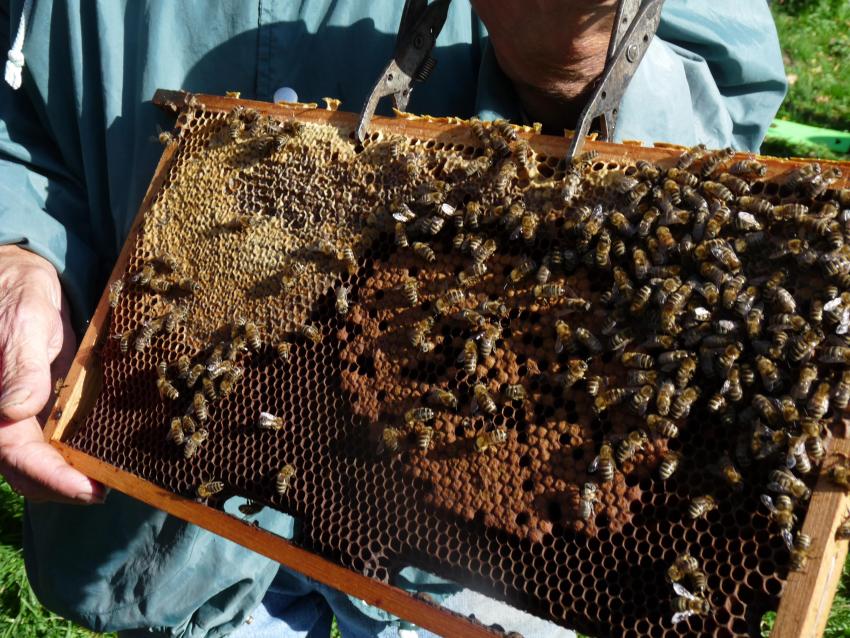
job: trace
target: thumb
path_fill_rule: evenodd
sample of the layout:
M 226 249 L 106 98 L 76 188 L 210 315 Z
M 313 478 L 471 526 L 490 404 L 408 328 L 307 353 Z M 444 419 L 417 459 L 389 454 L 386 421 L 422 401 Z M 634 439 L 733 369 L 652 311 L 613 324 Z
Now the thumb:
M 7 306 L 0 317 L 0 334 L 5 336 L 0 346 L 0 421 L 16 422 L 36 415 L 46 403 L 50 393 L 50 362 L 61 348 L 63 337 L 62 327 L 59 311 L 42 295 L 23 292 L 11 306 Z

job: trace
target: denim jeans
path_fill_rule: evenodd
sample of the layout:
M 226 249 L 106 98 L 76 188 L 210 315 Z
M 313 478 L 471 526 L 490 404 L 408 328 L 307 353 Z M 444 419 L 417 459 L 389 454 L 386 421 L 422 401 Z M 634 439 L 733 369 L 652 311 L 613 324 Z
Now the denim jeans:
M 343 638 L 437 638 L 435 634 L 412 626 L 407 623 L 375 620 L 362 613 L 347 595 L 308 578 L 281 568 L 261 603 L 252 613 L 248 621 L 231 634 L 229 638 L 328 638 L 333 616 L 335 615 Z M 482 622 L 498 624 L 507 630 L 518 631 L 526 638 L 574 638 L 575 633 L 534 617 L 470 591 L 463 590 L 445 599 L 443 606 L 465 615 L 473 614 Z

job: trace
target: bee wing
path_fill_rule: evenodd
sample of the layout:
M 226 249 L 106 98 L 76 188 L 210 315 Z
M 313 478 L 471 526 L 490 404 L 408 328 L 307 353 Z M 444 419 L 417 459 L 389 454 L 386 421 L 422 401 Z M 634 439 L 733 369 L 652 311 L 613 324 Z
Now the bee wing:
M 793 538 L 791 533 L 788 529 L 783 529 L 781 533 L 783 540 L 790 552 L 793 548 Z
M 600 459 L 599 455 L 593 459 L 593 460 L 588 468 L 589 472 L 593 473 L 597 471 Z
M 673 615 L 671 621 L 674 625 L 686 619 L 692 615 L 694 615 L 694 611 L 686 610 L 688 611 L 679 612 Z
M 777 513 L 778 510 L 775 506 L 773 500 L 770 496 L 766 494 L 762 494 L 760 497 L 761 501 L 767 508 L 771 513 Z
M 675 593 L 679 596 L 685 597 L 690 600 L 696 600 L 697 597 L 691 593 L 683 586 L 677 582 L 673 582 L 672 585 Z
M 785 491 L 783 487 L 778 483 L 774 481 L 767 483 L 767 489 L 768 489 L 772 491 L 780 493 L 784 493 Z
M 794 450 L 789 448 L 788 453 L 787 451 L 785 462 L 785 466 L 789 469 L 793 469 L 796 465 L 796 460 Z

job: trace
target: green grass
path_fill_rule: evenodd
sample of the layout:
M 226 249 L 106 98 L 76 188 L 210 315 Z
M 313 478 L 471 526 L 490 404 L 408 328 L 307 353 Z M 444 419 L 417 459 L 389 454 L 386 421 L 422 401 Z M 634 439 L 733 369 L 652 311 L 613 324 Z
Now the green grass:
M 77 627 L 73 623 L 51 613 L 40 605 L 28 583 L 23 562 L 21 544 L 23 501 L 0 477 L 0 638 L 90 638 L 96 634 Z
M 850 4 L 845 0 L 776 0 L 772 7 L 783 50 L 790 85 L 788 95 L 779 112 L 779 117 L 816 126 L 845 130 L 850 126 L 850 83 L 847 78 L 850 70 Z

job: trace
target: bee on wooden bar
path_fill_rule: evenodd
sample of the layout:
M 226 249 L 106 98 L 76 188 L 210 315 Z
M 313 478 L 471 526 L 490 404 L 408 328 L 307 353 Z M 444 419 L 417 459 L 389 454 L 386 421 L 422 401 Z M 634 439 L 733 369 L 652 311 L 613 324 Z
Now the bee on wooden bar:
M 594 504 L 599 501 L 597 495 L 598 487 L 594 482 L 585 482 L 582 487 L 580 495 L 578 513 L 579 519 L 586 521 L 592 517 L 594 512 Z
M 494 447 L 504 445 L 507 441 L 507 429 L 503 427 L 498 427 L 492 430 L 485 431 L 475 437 L 474 442 L 474 447 L 477 452 L 482 452 Z
M 275 489 L 279 495 L 285 495 L 290 488 L 291 482 L 295 475 L 295 470 L 293 466 L 289 464 L 284 464 L 277 473 L 275 479 Z
M 220 481 L 209 481 L 199 484 L 196 490 L 196 494 L 199 499 L 205 500 L 224 490 L 224 483 Z
M 736 162 L 729 167 L 728 172 L 732 175 L 747 178 L 760 178 L 767 174 L 767 166 L 752 158 L 748 158 Z
M 798 531 L 794 539 L 793 545 L 790 549 L 790 558 L 789 565 L 791 570 L 798 571 L 804 571 L 810 554 L 809 552 L 812 541 L 811 537 L 807 534 Z
M 850 513 L 848 513 L 839 525 L 835 533 L 835 540 L 850 540 Z
M 184 454 L 184 458 L 188 459 L 194 457 L 200 446 L 208 439 L 208 433 L 206 429 L 199 428 L 187 439 L 186 439 L 183 450 Z

